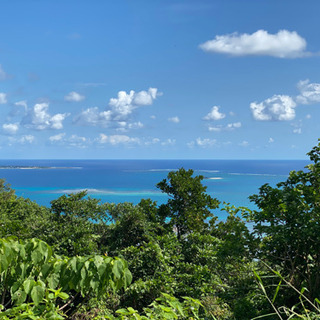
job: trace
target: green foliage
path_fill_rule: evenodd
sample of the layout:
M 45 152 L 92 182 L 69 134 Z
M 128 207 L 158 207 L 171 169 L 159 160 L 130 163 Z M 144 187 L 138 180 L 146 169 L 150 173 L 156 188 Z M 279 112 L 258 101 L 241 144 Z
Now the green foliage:
M 170 219 L 169 226 L 175 226 L 179 240 L 184 235 L 194 231 L 200 232 L 208 226 L 207 219 L 214 217 L 210 210 L 217 208 L 219 204 L 218 200 L 205 193 L 206 187 L 202 185 L 203 176 L 200 175 L 193 177 L 193 170 L 186 170 L 182 168 L 175 172 L 173 171 L 168 174 L 168 178 L 163 180 L 156 185 L 163 192 L 168 194 L 169 198 L 167 204 L 161 205 L 159 209 L 159 215 Z
M 116 315 L 114 316 L 110 314 L 102 319 L 117 320 L 117 319 L 126 320 L 132 319 L 139 320 L 148 320 L 179 319 L 200 320 L 205 319 L 198 314 L 202 305 L 199 300 L 188 297 L 184 297 L 182 303 L 176 298 L 167 294 L 162 294 L 160 298 L 158 298 L 148 307 L 144 308 L 142 313 L 140 313 L 136 310 L 131 307 L 120 309 L 116 311 Z
M 312 300 L 320 296 L 320 256 L 319 252 L 320 242 L 320 226 L 319 222 L 320 212 L 320 164 L 319 159 L 320 143 L 309 153 L 310 159 L 315 162 L 306 167 L 306 171 L 292 171 L 286 181 L 280 183 L 274 188 L 267 184 L 262 186 L 258 195 L 251 196 L 250 198 L 258 207 L 261 211 L 254 211 L 248 214 L 250 221 L 254 222 L 253 228 L 256 234 L 262 241 L 258 257 L 267 261 L 274 268 L 277 266 L 281 267 L 282 274 L 287 277 L 296 288 L 305 287 L 308 289 L 308 296 Z M 294 303 L 294 296 L 291 302 L 287 300 L 288 303 Z M 290 299 L 290 293 L 286 296 Z
M 49 213 L 48 208 L 42 207 L 28 199 L 16 196 L 14 191 L 7 185 L 3 179 L 0 179 L 0 237 L 16 236 L 22 239 L 43 236 L 45 236 L 47 232 L 47 227 L 49 224 Z
M 12 189 L 0 179 L 0 237 L 16 236 L 0 240 L 0 319 L 62 319 L 66 317 L 76 320 L 95 319 L 211 319 L 246 320 L 263 317 L 287 319 L 319 319 L 320 275 L 320 223 L 320 143 L 309 152 L 311 163 L 304 171 L 292 171 L 287 180 L 274 187 L 263 185 L 258 194 L 250 197 L 259 210 L 240 209 L 225 203 L 224 209 L 228 214 L 227 220 L 218 222 L 212 211 L 219 206 L 218 200 L 211 198 L 202 184 L 203 176 L 193 176 L 193 171 L 182 169 L 169 173 L 167 179 L 162 180 L 156 187 L 170 196 L 167 203 L 159 206 L 149 199 L 143 199 L 137 206 L 130 203 L 104 204 L 87 196 L 86 192 L 65 195 L 51 202 L 51 209 L 39 206 L 30 200 L 17 197 Z M 54 255 L 50 246 L 58 253 L 71 257 Z M 246 218 L 250 225 L 242 220 L 241 215 Z M 269 265 L 274 276 L 270 276 L 270 272 Z
M 132 277 L 125 261 L 118 258 L 113 259 L 105 256 L 93 256 L 81 257 L 77 256 L 71 258 L 54 256 L 51 247 L 41 240 L 33 239 L 24 242 L 10 238 L 8 239 L 0 239 L 0 272 L 1 282 L 0 291 L 1 303 L 6 310 L 1 315 L 6 316 L 11 315 L 18 311 L 22 313 L 31 310 L 45 313 L 49 312 L 48 307 L 51 311 L 55 308 L 55 300 L 60 299 L 64 300 L 69 299 L 66 304 L 58 310 L 64 310 L 67 306 L 72 312 L 79 307 L 85 298 L 93 295 L 98 297 L 105 293 L 108 287 L 115 291 L 126 287 L 131 283 Z
M 152 224 L 148 220 L 146 215 L 139 205 L 135 206 L 130 203 L 123 203 L 119 204 L 108 204 L 108 211 L 115 221 L 109 228 L 104 240 L 108 251 L 112 255 L 117 255 L 121 250 L 131 246 L 138 246 L 145 242 L 147 242 L 152 239 Z
M 88 197 L 86 191 L 84 191 L 74 194 L 64 195 L 51 202 L 51 219 L 50 232 L 45 239 L 58 253 L 71 256 L 76 255 L 86 255 L 94 253 L 100 253 L 102 248 L 100 247 L 101 239 L 105 236 L 106 225 L 110 220 L 107 210 L 107 205 L 100 202 L 100 200 Z

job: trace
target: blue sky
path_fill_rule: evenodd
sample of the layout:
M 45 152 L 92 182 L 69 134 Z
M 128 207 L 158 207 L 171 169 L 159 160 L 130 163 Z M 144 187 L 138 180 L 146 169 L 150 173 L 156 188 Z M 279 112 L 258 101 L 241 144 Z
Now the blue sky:
M 320 136 L 320 78 L 319 1 L 275 0 L 192 0 L 80 1 L 57 1 L 11 0 L 1 4 L 0 37 L 0 158 L 105 159 L 125 158 L 130 159 L 303 159 Z

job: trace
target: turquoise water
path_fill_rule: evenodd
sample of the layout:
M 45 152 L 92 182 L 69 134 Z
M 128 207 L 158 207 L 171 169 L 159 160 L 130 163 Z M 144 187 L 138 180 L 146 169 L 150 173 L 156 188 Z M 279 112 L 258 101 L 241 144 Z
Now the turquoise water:
M 156 184 L 166 177 L 169 171 L 183 167 L 187 169 L 193 169 L 196 175 L 200 174 L 205 177 L 203 182 L 207 187 L 207 191 L 211 196 L 238 206 L 248 206 L 253 209 L 253 204 L 249 202 L 248 196 L 258 192 L 258 188 L 263 184 L 268 183 L 274 186 L 278 182 L 285 180 L 291 170 L 301 170 L 309 162 L 300 160 L 267 161 L 259 160 L 0 160 L 0 177 L 5 179 L 16 191 L 17 195 L 29 198 L 40 204 L 49 206 L 51 201 L 66 193 L 71 193 L 86 189 L 89 195 L 100 199 L 104 202 L 132 202 L 136 204 L 143 198 L 150 198 L 160 204 L 166 202 L 167 196 L 163 194 L 156 188 Z

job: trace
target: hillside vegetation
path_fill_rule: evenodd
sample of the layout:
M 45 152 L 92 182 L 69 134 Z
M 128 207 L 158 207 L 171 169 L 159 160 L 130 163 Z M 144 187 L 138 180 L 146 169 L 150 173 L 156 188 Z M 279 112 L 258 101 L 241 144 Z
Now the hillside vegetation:
M 0 189 L 0 319 L 232 319 L 238 320 L 253 319 L 320 319 L 319 303 L 320 291 L 320 143 L 308 153 L 311 163 L 304 171 L 292 171 L 286 180 L 275 187 L 265 184 L 250 199 L 258 209 L 237 208 L 229 204 L 223 204 L 206 193 L 206 187 L 202 184 L 203 176 L 194 176 L 192 170 L 181 169 L 169 173 L 167 177 L 156 185 L 161 191 L 168 194 L 168 202 L 159 206 L 149 199 L 143 199 L 137 206 L 130 203 L 103 203 L 99 200 L 87 196 L 86 192 L 64 195 L 52 202 L 49 208 L 18 196 L 2 179 Z M 228 214 L 226 221 L 218 221 L 214 210 L 225 210 Z

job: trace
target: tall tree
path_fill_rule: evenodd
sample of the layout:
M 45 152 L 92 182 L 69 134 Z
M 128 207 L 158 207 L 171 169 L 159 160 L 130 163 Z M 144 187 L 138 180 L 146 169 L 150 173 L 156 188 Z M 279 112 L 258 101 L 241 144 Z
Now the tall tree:
M 159 214 L 170 219 L 169 224 L 175 227 L 179 239 L 184 235 L 194 231 L 200 232 L 208 226 L 207 219 L 212 218 L 213 214 L 210 210 L 217 208 L 219 204 L 219 201 L 206 194 L 207 187 L 202 184 L 203 176 L 193 176 L 193 170 L 186 170 L 182 168 L 177 171 L 173 171 L 169 173 L 167 178 L 158 183 L 157 186 L 161 191 L 168 194 L 169 198 L 166 204 L 161 205 L 159 208 Z
M 307 166 L 305 171 L 292 171 L 286 181 L 280 183 L 275 187 L 266 184 L 261 187 L 258 195 L 254 195 L 249 198 L 258 206 L 259 210 L 254 211 L 249 214 L 249 219 L 254 223 L 254 230 L 257 236 L 261 238 L 262 244 L 260 252 L 260 257 L 266 259 L 267 263 L 273 266 L 281 266 L 282 272 L 296 288 L 300 289 L 304 287 L 308 289 L 308 295 L 313 299 L 320 296 L 320 251 L 319 253 L 320 244 L 320 143 L 308 153 L 312 163 Z

